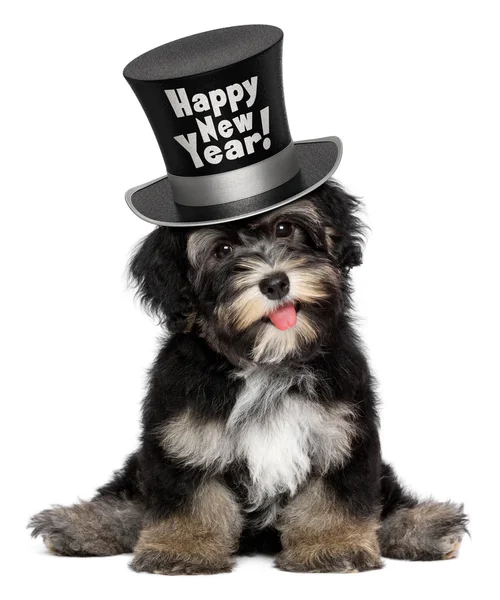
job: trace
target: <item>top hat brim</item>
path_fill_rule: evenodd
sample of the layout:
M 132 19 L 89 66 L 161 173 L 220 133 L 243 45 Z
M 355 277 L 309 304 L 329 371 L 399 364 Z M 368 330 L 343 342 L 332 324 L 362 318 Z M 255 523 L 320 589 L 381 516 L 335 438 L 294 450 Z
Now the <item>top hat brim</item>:
M 189 227 L 211 225 L 246 218 L 266 212 L 287 204 L 306 195 L 328 180 L 335 171 L 341 159 L 342 153 L 342 141 L 337 137 L 328 137 L 294 143 L 300 168 L 296 176 L 283 184 L 263 193 L 228 203 L 197 207 L 180 205 L 175 203 L 168 175 L 128 190 L 125 197 L 130 208 L 137 216 L 153 224 L 174 227 Z

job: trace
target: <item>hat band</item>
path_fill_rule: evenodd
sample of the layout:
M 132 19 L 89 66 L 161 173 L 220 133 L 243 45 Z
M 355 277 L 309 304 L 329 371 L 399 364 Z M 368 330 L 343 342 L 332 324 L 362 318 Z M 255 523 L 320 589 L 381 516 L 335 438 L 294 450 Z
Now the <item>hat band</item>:
M 177 204 L 196 207 L 218 205 L 232 202 L 264 193 L 285 183 L 294 177 L 300 169 L 293 141 L 288 146 L 276 154 L 257 163 L 227 172 L 209 175 L 188 177 L 169 174 L 168 179 L 170 183 L 174 199 Z

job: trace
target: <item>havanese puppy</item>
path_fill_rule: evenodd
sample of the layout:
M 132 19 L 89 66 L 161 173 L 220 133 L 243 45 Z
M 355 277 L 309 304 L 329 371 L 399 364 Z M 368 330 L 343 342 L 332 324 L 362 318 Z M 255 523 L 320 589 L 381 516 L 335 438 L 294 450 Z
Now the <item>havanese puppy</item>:
M 448 502 L 420 501 L 402 488 L 389 465 L 381 461 L 375 384 L 362 346 L 352 324 L 350 270 L 362 262 L 363 226 L 357 215 L 358 202 L 335 183 L 328 183 L 302 199 L 254 218 L 194 229 L 159 227 L 146 237 L 131 260 L 130 273 L 147 308 L 159 317 L 169 332 L 150 371 L 148 392 L 143 405 L 141 446 L 91 501 L 46 510 L 31 518 L 30 527 L 56 555 L 99 556 L 133 552 L 132 569 L 163 574 L 193 574 L 229 571 L 238 552 L 273 552 L 279 568 L 290 571 L 321 572 L 350 572 L 381 568 L 381 557 L 414 560 L 454 559 L 467 526 L 462 506 Z

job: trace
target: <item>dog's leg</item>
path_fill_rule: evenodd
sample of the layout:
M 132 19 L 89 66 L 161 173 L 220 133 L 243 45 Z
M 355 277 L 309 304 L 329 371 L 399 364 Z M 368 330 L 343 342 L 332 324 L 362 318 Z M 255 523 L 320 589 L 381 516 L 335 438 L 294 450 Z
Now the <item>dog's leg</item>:
M 135 556 L 130 566 L 135 570 L 163 574 L 209 574 L 230 571 L 233 564 L 233 556 L 236 551 L 242 528 L 243 521 L 240 509 L 232 492 L 222 483 L 215 479 L 210 479 L 201 484 L 190 501 L 181 509 L 161 519 L 148 517 L 135 549 Z
M 88 502 L 83 502 L 70 506 L 57 506 L 43 511 L 32 517 L 28 526 L 32 531 L 32 537 L 41 536 L 45 544 L 53 553 L 63 556 L 105 556 L 131 552 L 138 538 L 142 525 L 144 506 L 140 500 L 128 500 L 113 496 L 99 496 Z
M 468 519 L 462 505 L 449 502 L 423 501 L 419 499 L 402 485 L 390 465 L 383 463 L 381 476 L 382 508 L 382 525 L 379 533 L 382 555 L 389 558 L 408 560 L 439 560 L 455 558 L 458 554 L 462 539 L 467 530 Z
M 466 527 L 467 519 L 462 506 L 449 502 L 423 501 L 410 508 L 399 508 L 392 514 L 383 520 L 379 536 L 383 555 L 388 558 L 408 560 L 443 560 L 457 557 L 463 536 L 467 531 Z
M 379 515 L 357 515 L 337 498 L 332 488 L 323 480 L 318 478 L 310 481 L 297 496 L 293 498 L 285 508 L 278 526 L 281 532 L 283 550 L 277 557 L 277 566 L 283 570 L 309 572 L 355 572 L 378 568 L 382 566 L 378 541 Z

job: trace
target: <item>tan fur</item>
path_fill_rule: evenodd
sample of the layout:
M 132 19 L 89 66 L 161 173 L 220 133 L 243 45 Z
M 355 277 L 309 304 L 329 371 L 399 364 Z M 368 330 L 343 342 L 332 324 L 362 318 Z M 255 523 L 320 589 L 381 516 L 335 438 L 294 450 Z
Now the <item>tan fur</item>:
M 268 300 L 260 291 L 259 284 L 261 280 L 275 272 L 282 271 L 286 273 L 290 282 L 290 290 L 286 301 L 298 301 L 305 303 L 315 303 L 325 299 L 329 296 L 332 282 L 338 282 L 339 276 L 333 266 L 324 264 L 312 268 L 304 261 L 299 258 L 289 259 L 283 251 L 272 261 L 266 261 L 262 259 L 250 258 L 242 259 L 239 264 L 247 270 L 235 278 L 235 288 L 244 290 L 232 301 L 230 306 L 220 307 L 216 312 L 218 318 L 227 322 L 235 329 L 239 331 L 244 330 L 276 308 L 276 302 Z
M 206 227 L 195 231 L 189 235 L 187 242 L 187 253 L 188 259 L 192 266 L 196 268 L 200 267 L 214 249 L 214 247 L 221 238 L 221 231 L 213 228 Z
M 99 497 L 89 502 L 82 502 L 68 507 L 58 506 L 40 512 L 31 519 L 29 526 L 33 529 L 32 536 L 41 535 L 45 544 L 49 550 L 55 554 L 63 556 L 105 556 L 123 553 L 131 552 L 138 538 L 142 525 L 144 510 L 142 502 L 123 499 L 112 497 Z
M 198 318 L 198 315 L 196 311 L 191 311 L 186 317 L 186 327 L 183 329 L 183 333 L 187 333 L 191 332 Z
M 305 344 L 314 342 L 318 334 L 318 332 L 308 317 L 299 313 L 297 316 L 297 322 L 295 326 L 284 331 L 279 330 L 270 324 L 266 328 L 254 346 L 252 353 L 253 360 L 257 362 L 268 363 L 279 363 L 287 356 L 291 355 Z
M 262 293 L 259 287 L 260 281 L 278 269 L 276 261 L 272 263 L 262 259 L 249 257 L 240 260 L 238 265 L 246 270 L 234 279 L 235 290 L 243 290 L 234 298 L 229 306 L 220 307 L 217 311 L 218 318 L 225 321 L 237 331 L 242 331 L 258 321 L 276 307 L 275 302 L 267 299 Z
M 277 377 L 265 377 L 256 370 L 243 375 L 245 382 L 227 422 L 214 420 L 206 421 L 199 419 L 188 410 L 158 429 L 158 440 L 168 455 L 176 457 L 186 465 L 205 468 L 214 473 L 220 473 L 231 463 L 238 461 L 248 465 L 249 472 L 248 493 L 248 502 L 251 509 L 259 509 L 265 506 L 283 490 L 293 495 L 312 471 L 324 473 L 333 466 L 342 465 L 350 454 L 352 441 L 356 433 L 353 411 L 341 402 L 327 408 L 297 396 L 280 387 Z M 266 522 L 273 519 L 273 514 L 269 513 Z
M 466 519 L 462 507 L 449 502 L 443 503 L 431 501 L 425 501 L 412 508 L 401 508 L 384 520 L 380 532 L 380 540 L 383 555 L 390 558 L 410 560 L 431 560 L 456 558 L 462 538 L 466 530 Z
M 335 238 L 337 234 L 336 230 L 332 227 L 328 226 L 326 228 L 325 226 L 326 241 L 327 249 L 329 253 L 330 254 L 334 254 L 333 253 L 335 246 Z
M 300 260 L 295 260 L 285 261 L 283 267 L 279 267 L 288 273 L 290 281 L 290 294 L 302 302 L 309 303 L 315 303 L 329 297 L 331 293 L 329 285 L 333 282 L 338 285 L 339 279 L 338 273 L 334 269 L 332 265 L 321 265 L 311 269 L 300 265 Z
M 321 479 L 313 479 L 289 504 L 283 511 L 279 526 L 282 536 L 283 550 L 277 558 L 277 565 L 284 570 L 299 571 L 328 572 L 332 571 L 347 572 L 377 568 L 381 567 L 380 554 L 377 532 L 379 527 L 378 517 L 360 517 L 351 515 L 341 503 L 325 485 Z
M 222 483 L 213 478 L 201 485 L 190 506 L 162 521 L 146 524 L 137 543 L 132 568 L 138 571 L 146 571 L 167 574 L 183 573 L 188 574 L 229 571 L 233 563 L 233 556 L 236 550 L 243 523 L 240 509 L 232 492 Z
M 261 292 L 257 283 L 254 286 L 246 289 L 235 297 L 229 306 L 217 307 L 215 313 L 218 319 L 225 322 L 236 331 L 243 331 L 258 321 L 274 308 Z M 263 275 L 257 279 L 259 280 L 265 276 Z
M 220 471 L 234 460 L 233 440 L 225 431 L 224 423 L 219 420 L 209 420 L 197 419 L 190 410 L 185 410 L 175 418 L 168 422 L 158 430 L 158 438 L 161 445 L 167 453 L 181 460 L 184 464 L 203 467 Z

